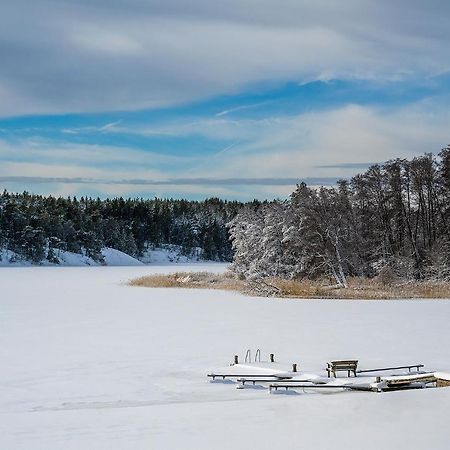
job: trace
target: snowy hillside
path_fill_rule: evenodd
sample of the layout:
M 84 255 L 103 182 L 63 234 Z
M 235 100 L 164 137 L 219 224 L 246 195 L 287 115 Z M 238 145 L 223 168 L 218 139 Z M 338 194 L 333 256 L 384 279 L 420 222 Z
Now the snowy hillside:
M 88 256 L 81 254 L 64 251 L 57 252 L 55 256 L 58 262 L 52 263 L 44 259 L 39 265 L 48 266 L 97 266 L 101 265 L 116 266 L 131 266 L 142 265 L 142 262 L 118 250 L 109 248 L 102 249 L 102 253 L 104 260 L 103 264 L 98 263 Z M 12 251 L 3 251 L 1 254 L 0 266 L 6 267 L 11 266 L 32 266 L 31 262 L 22 259 Z
M 202 250 L 199 248 L 194 248 L 192 251 L 190 256 L 182 255 L 180 247 L 172 245 L 170 247 L 169 245 L 161 248 L 149 249 L 145 251 L 143 256 L 139 258 L 143 263 L 150 264 L 184 263 L 201 262 L 202 260 Z
M 11 450 L 147 449 L 168 450 L 289 449 L 388 450 L 400 448 L 446 450 L 450 439 L 448 412 L 450 405 L 450 389 L 431 389 L 380 394 L 370 393 L 270 395 L 260 389 L 235 390 L 230 383 L 210 383 L 205 376 L 208 372 L 227 367 L 236 353 L 243 359 L 246 350 L 261 348 L 263 359 L 271 352 L 284 368 L 296 361 L 300 371 L 312 371 L 324 374 L 325 362 L 332 359 L 358 358 L 362 368 L 421 363 L 431 370 L 450 371 L 450 301 L 369 301 L 289 300 L 253 298 L 225 291 L 138 288 L 125 285 L 128 279 L 151 273 L 165 273 L 175 270 L 169 266 L 136 267 L 0 269 L 1 302 L 0 353 L 0 449 Z M 198 264 L 180 269 L 224 271 L 226 266 L 219 264 Z
M 31 262 L 22 260 L 18 255 L 11 251 L 4 249 L 0 249 L 0 267 L 19 266 L 32 266 Z
M 45 266 L 97 266 L 101 265 L 108 266 L 137 266 L 145 264 L 157 264 L 186 263 L 201 262 L 201 253 L 200 249 L 194 249 L 191 257 L 181 254 L 181 249 L 177 246 L 164 246 L 166 247 L 146 250 L 143 256 L 138 259 L 116 249 L 108 248 L 103 248 L 101 252 L 103 256 L 104 262 L 100 263 L 85 254 L 76 253 L 60 250 L 55 253 L 56 262 L 50 262 L 46 259 L 42 260 L 38 265 Z M 2 249 L 0 252 L 0 267 L 19 266 L 31 266 L 32 262 L 25 260 L 13 252 Z

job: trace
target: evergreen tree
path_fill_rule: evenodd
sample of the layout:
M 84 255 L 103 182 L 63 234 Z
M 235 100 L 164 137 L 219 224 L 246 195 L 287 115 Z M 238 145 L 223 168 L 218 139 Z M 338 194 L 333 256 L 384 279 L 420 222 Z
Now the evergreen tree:
M 0 247 L 16 253 L 20 257 L 37 263 L 44 258 L 56 263 L 58 257 L 64 251 L 88 255 L 98 262 L 103 262 L 102 248 L 109 247 L 122 251 L 132 256 L 142 257 L 147 249 L 167 245 L 173 246 L 188 256 L 194 253 L 218 260 L 231 260 L 233 254 L 226 224 L 237 212 L 242 205 L 238 202 L 227 202 L 216 199 L 206 200 L 202 202 L 170 199 L 127 199 L 119 198 L 102 200 L 84 197 L 60 198 L 38 196 L 27 193 L 13 194 L 4 191 L 0 196 Z

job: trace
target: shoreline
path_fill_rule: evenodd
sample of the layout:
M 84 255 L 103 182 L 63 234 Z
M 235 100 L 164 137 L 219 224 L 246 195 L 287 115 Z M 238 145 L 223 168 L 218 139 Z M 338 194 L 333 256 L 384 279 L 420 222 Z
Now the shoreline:
M 361 300 L 412 300 L 416 299 L 443 300 L 450 300 L 450 282 L 435 281 L 407 282 L 398 282 L 387 285 L 376 279 L 358 278 L 349 278 L 348 287 L 338 287 L 330 284 L 325 280 L 287 280 L 276 278 L 271 278 L 255 281 L 239 280 L 230 273 L 218 274 L 207 272 L 177 272 L 172 274 L 152 275 L 144 276 L 132 279 L 127 283 L 131 286 L 154 288 L 209 289 L 231 291 L 250 296 L 263 297 L 271 297 L 291 299 Z

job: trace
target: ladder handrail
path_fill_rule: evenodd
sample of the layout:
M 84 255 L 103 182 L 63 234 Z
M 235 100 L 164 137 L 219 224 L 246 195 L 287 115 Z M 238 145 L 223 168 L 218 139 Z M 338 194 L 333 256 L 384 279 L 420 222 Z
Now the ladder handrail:
M 255 362 L 261 362 L 261 353 L 260 349 L 257 349 L 255 356 Z
M 251 351 L 249 348 L 246 353 L 245 360 L 246 364 L 247 362 L 250 363 L 251 363 Z
M 407 369 L 408 369 L 410 373 L 412 368 L 416 368 L 419 372 L 419 368 L 423 368 L 425 366 L 422 364 L 412 364 L 414 365 L 400 366 L 383 368 L 371 369 L 361 370 L 357 370 L 357 373 L 362 373 L 375 372 L 392 370 Z

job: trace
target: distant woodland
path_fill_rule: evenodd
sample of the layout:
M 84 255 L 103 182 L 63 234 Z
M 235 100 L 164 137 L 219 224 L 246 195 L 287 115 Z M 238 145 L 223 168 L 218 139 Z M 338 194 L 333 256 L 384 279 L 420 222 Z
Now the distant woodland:
M 339 286 L 347 286 L 348 277 L 382 277 L 386 280 L 394 279 L 413 280 L 450 280 L 450 147 L 446 147 L 437 155 L 428 154 L 408 160 L 396 159 L 372 167 L 348 180 L 340 180 L 335 187 L 312 188 L 303 183 L 299 184 L 288 200 L 244 206 L 229 224 L 234 253 L 233 269 L 241 278 L 252 279 L 275 277 L 287 279 L 315 279 L 330 275 Z
M 119 198 L 102 200 L 83 197 L 62 198 L 34 195 L 25 192 L 21 194 L 12 194 L 5 191 L 0 196 L 0 249 L 10 250 L 19 258 L 36 263 L 46 260 L 57 264 L 57 251 L 67 251 L 86 255 L 101 263 L 103 258 L 100 250 L 105 247 L 113 248 L 138 258 L 144 254 L 146 250 L 167 245 L 176 246 L 183 255 L 190 256 L 194 254 L 201 259 L 221 261 L 231 261 L 233 253 L 226 224 L 234 217 L 243 204 L 238 202 L 228 202 L 213 198 L 204 201 L 168 200 L 154 199 L 149 200 Z

